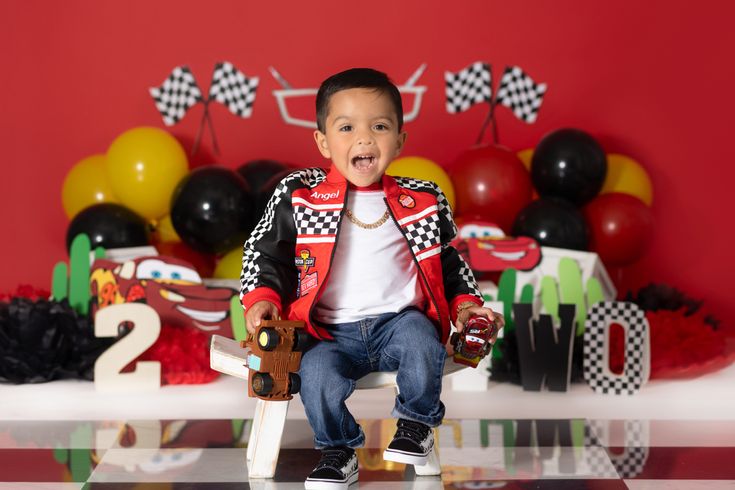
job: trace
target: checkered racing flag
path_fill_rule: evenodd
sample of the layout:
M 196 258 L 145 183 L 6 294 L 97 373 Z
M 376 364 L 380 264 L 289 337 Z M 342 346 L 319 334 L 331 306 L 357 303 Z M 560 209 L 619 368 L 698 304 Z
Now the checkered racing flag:
M 187 110 L 202 100 L 202 94 L 190 70 L 187 66 L 177 66 L 160 87 L 153 87 L 149 89 L 149 93 L 153 97 L 156 106 L 163 118 L 164 122 L 167 126 L 171 126 L 175 124 L 184 117 Z
M 491 74 L 489 64 L 478 61 L 464 69 L 456 73 L 450 72 L 445 72 L 445 76 L 446 108 L 448 113 L 455 113 L 464 112 L 476 103 L 490 102 L 491 98 Z
M 546 84 L 536 84 L 531 77 L 524 73 L 521 68 L 516 66 L 506 68 L 501 80 L 496 96 L 496 101 L 512 110 L 516 117 L 523 120 L 527 123 L 531 123 L 535 122 L 540 107 L 547 88 Z
M 222 62 L 216 64 L 209 93 L 209 100 L 213 99 L 225 105 L 232 113 L 246 119 L 252 112 L 252 108 L 256 95 L 256 91 L 259 81 L 259 77 L 247 77 L 229 62 Z

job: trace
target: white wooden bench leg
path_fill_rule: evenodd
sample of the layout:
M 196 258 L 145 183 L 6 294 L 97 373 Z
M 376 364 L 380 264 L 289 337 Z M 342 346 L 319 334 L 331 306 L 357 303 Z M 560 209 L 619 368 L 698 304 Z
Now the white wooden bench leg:
M 273 478 L 277 463 L 289 402 L 285 401 L 266 401 L 258 398 L 247 450 L 247 463 L 249 478 Z
M 428 457 L 427 463 L 421 466 L 415 465 L 414 468 L 416 475 L 421 476 L 436 476 L 441 474 L 441 468 L 438 454 L 436 444 L 432 449 L 432 450 Z

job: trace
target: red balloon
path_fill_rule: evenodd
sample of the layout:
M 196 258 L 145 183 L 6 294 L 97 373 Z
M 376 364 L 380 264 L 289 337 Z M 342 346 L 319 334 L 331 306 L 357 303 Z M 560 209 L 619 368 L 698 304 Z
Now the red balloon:
M 469 219 L 478 219 L 493 222 L 509 233 L 516 215 L 530 202 L 532 194 L 532 185 L 529 172 L 515 153 L 504 147 L 496 145 L 474 146 L 461 154 L 457 159 L 450 173 L 455 189 L 457 214 Z
M 639 199 L 628 194 L 620 193 L 610 193 L 598 196 L 586 205 L 583 210 L 590 234 L 590 249 L 598 254 L 603 262 L 607 265 L 626 265 L 636 261 L 643 255 L 651 237 L 653 220 L 650 208 Z

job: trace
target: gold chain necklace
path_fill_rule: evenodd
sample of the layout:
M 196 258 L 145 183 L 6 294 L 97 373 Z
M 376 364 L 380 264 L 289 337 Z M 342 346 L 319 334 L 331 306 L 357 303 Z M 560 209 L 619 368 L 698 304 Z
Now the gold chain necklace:
M 389 212 L 387 209 L 381 218 L 376 221 L 372 223 L 365 223 L 356 218 L 348 208 L 345 212 L 348 219 L 354 224 L 361 228 L 366 229 L 375 229 L 379 227 L 385 223 L 389 217 Z

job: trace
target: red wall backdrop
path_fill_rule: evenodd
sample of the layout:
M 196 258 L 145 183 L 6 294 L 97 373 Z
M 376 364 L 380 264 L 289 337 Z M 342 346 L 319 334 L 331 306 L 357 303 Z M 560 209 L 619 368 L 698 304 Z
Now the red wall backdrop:
M 731 23 L 735 9 L 731 2 L 659 1 L 591 2 L 587 0 L 517 1 L 462 0 L 454 2 L 404 1 L 337 2 L 332 0 L 288 2 L 208 1 L 45 2 L 16 0 L 0 4 L 1 186 L 0 292 L 12 291 L 19 283 L 48 286 L 53 263 L 66 258 L 64 239 L 67 222 L 59 195 L 64 176 L 75 163 L 88 155 L 105 152 L 110 142 L 123 130 L 142 125 L 164 126 L 146 89 L 161 83 L 175 65 L 188 64 L 206 94 L 215 61 L 227 60 L 261 82 L 252 118 L 241 120 L 217 105 L 212 115 L 223 153 L 216 161 L 232 167 L 254 158 L 270 158 L 306 165 L 321 163 L 309 130 L 283 124 L 270 91 L 280 87 L 267 70 L 272 64 L 296 87 L 316 87 L 325 76 L 352 66 L 371 66 L 384 70 L 402 84 L 423 61 L 429 64 L 421 82 L 429 87 L 419 120 L 408 124 L 409 138 L 404 154 L 425 156 L 449 168 L 457 154 L 473 143 L 487 110 L 478 106 L 461 115 L 448 115 L 444 108 L 443 71 L 455 71 L 478 59 L 493 63 L 496 80 L 505 64 L 517 64 L 549 88 L 537 122 L 527 126 L 502 107 L 498 112 L 501 142 L 515 150 L 534 146 L 546 132 L 563 127 L 578 127 L 594 135 L 608 152 L 626 153 L 645 165 L 654 183 L 655 234 L 651 251 L 637 265 L 613 274 L 625 284 L 633 287 L 651 280 L 670 283 L 706 301 L 711 310 L 732 325 L 735 309 L 728 290 L 732 280 L 733 223 L 730 214 L 733 184 L 732 117 L 735 77 L 732 59 L 735 36 Z M 202 105 L 192 110 L 172 132 L 190 142 L 197 131 Z

